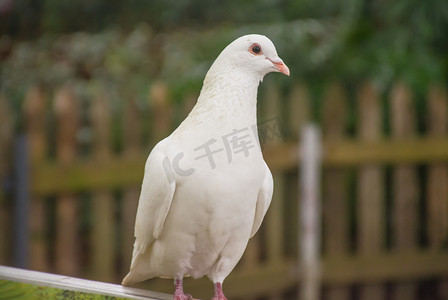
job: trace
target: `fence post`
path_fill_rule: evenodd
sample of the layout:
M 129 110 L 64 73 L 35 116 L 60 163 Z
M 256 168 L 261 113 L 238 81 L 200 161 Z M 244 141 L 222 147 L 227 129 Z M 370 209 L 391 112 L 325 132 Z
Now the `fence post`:
M 435 251 L 440 251 L 448 235 L 448 167 L 446 162 L 436 162 L 428 166 L 427 189 L 427 229 L 429 248 Z M 448 116 L 448 97 L 446 89 L 439 86 L 432 86 L 429 91 L 428 100 L 428 135 L 435 139 L 446 137 L 448 130 L 447 126 Z M 439 295 L 440 299 L 448 299 L 448 276 L 441 279 L 439 286 Z
M 385 222 L 384 217 L 385 213 L 384 206 L 384 172 L 380 165 L 376 164 L 371 164 L 360 167 L 358 172 L 357 199 L 356 211 L 357 219 L 357 243 L 358 253 L 362 255 L 371 255 L 380 254 L 382 249 L 384 249 L 384 226 Z M 377 141 L 381 138 L 381 104 L 377 89 L 370 83 L 366 83 L 358 90 L 358 129 L 359 127 L 358 137 L 360 140 L 368 142 Z M 363 285 L 360 290 L 360 299 L 365 300 L 372 300 L 383 299 L 386 297 L 383 285 L 374 283 Z
M 116 249 L 115 245 L 114 210 L 114 200 L 109 190 L 100 190 L 94 192 L 91 199 L 92 219 L 92 231 L 91 236 L 92 254 L 91 259 L 92 273 L 93 279 L 108 282 L 113 282 L 116 278 L 116 274 L 114 264 Z M 96 161 L 106 164 L 112 157 L 110 133 L 111 131 L 111 116 L 109 104 L 102 90 L 99 88 L 94 90 L 93 102 L 91 107 L 92 125 L 94 134 L 93 149 L 93 155 Z
M 316 125 L 310 124 L 303 127 L 300 152 L 300 184 L 302 193 L 300 207 L 301 214 L 299 228 L 301 228 L 300 249 L 300 257 L 303 277 L 300 300 L 318 300 L 320 297 L 320 276 L 321 274 L 319 257 L 320 253 L 320 235 L 321 213 L 320 190 L 321 152 L 322 147 L 319 129 Z
M 273 174 L 274 183 L 273 200 L 272 200 L 264 221 L 266 225 L 265 229 L 266 237 L 269 242 L 266 246 L 266 252 L 268 263 L 274 264 L 281 260 L 282 258 L 284 247 L 284 237 L 282 233 L 284 232 L 284 217 L 283 210 L 285 198 L 285 175 L 279 172 L 274 171 Z M 280 92 L 277 86 L 272 84 L 267 86 L 264 102 L 263 104 L 265 113 L 263 117 L 268 119 L 281 117 L 281 101 Z M 277 132 L 276 138 L 266 138 L 264 142 L 267 144 L 275 144 L 281 142 L 281 132 Z M 267 295 L 269 300 L 273 300 L 280 299 L 280 295 L 277 293 L 275 294 Z M 260 244 L 261 240 L 260 237 L 258 237 Z
M 12 113 L 5 98 L 0 93 L 0 118 L 1 122 L 0 131 L 0 264 L 8 264 L 12 251 L 10 242 L 12 237 L 11 214 L 10 214 L 12 202 L 7 191 L 11 182 L 11 167 L 12 145 L 14 130 Z
M 322 210 L 323 214 L 323 239 L 325 247 L 324 252 L 326 256 L 341 257 L 348 254 L 349 244 L 349 211 L 347 175 L 348 175 L 347 168 L 339 167 L 327 167 L 323 172 L 323 206 Z M 322 129 L 325 140 L 330 142 L 342 140 L 345 136 L 346 118 L 348 111 L 347 99 L 346 94 L 341 84 L 334 83 L 327 88 L 324 96 L 323 111 Z M 342 285 L 331 285 L 328 290 L 328 300 L 345 300 L 350 298 L 350 288 Z
M 284 191 L 285 176 L 279 172 L 273 172 L 274 182 L 275 187 L 273 194 L 273 200 L 267 213 L 265 219 L 266 225 L 266 234 L 269 241 L 266 251 L 267 251 L 267 258 L 271 264 L 281 259 L 282 254 L 284 247 L 284 242 L 282 234 L 284 232 L 283 223 L 283 213 Z M 280 103 L 280 97 L 278 88 L 274 85 L 268 85 L 266 91 L 266 97 L 263 105 L 265 109 L 264 117 L 269 119 L 279 117 L 281 116 Z M 270 144 L 280 143 L 274 138 L 267 138 L 263 143 Z M 271 115 L 267 115 L 268 112 Z
M 299 174 L 298 170 L 292 174 L 287 174 L 285 182 L 285 191 L 286 189 L 284 206 L 285 239 L 290 242 L 285 243 L 286 250 L 285 252 L 287 256 L 299 258 L 297 255 L 299 252 L 300 246 L 299 235 L 300 229 L 297 225 L 300 214 L 300 187 L 298 183 Z M 289 102 L 287 108 L 287 113 L 288 121 L 285 127 L 288 134 L 288 138 L 292 141 L 296 141 L 299 139 L 301 131 L 307 123 L 309 123 L 311 119 L 311 98 L 306 85 L 302 83 L 294 85 L 289 98 Z M 286 230 L 289 229 L 293 228 L 295 230 Z
M 414 166 L 407 164 L 396 165 L 393 171 L 393 205 L 392 209 L 393 225 L 393 246 L 396 251 L 410 251 L 415 249 L 417 233 L 417 207 L 420 190 L 419 189 L 417 174 Z M 399 83 L 393 87 L 391 94 L 391 127 L 393 139 L 406 139 L 414 136 L 415 119 L 411 99 L 412 95 L 410 90 L 404 83 Z M 404 282 L 395 284 L 393 299 L 398 300 L 405 299 L 409 300 L 416 299 L 416 284 L 412 282 Z
M 57 273 L 65 275 L 78 275 L 80 270 L 79 259 L 79 249 L 80 245 L 78 235 L 79 216 L 77 198 L 72 193 L 63 193 L 56 200 L 56 219 L 57 225 L 55 247 L 55 267 Z M 57 126 L 56 138 L 57 158 L 60 164 L 65 165 L 73 163 L 76 157 L 77 149 L 77 144 L 76 135 L 78 128 L 78 104 L 71 87 L 63 87 L 56 91 L 54 104 Z
M 21 134 L 16 138 L 15 145 L 14 165 L 15 181 L 14 195 L 15 197 L 14 220 L 14 265 L 19 268 L 28 268 L 29 225 L 29 214 L 29 180 L 28 176 L 29 172 L 28 149 L 28 143 L 25 135 Z
M 46 138 L 46 121 L 45 117 L 46 101 L 44 90 L 40 87 L 32 87 L 27 93 L 23 109 L 25 117 L 25 128 L 29 143 L 29 155 L 31 168 L 37 163 L 43 161 L 47 152 L 48 144 Z M 50 267 L 48 247 L 49 244 L 46 235 L 46 223 L 47 221 L 45 199 L 42 197 L 31 195 L 29 219 L 30 231 L 30 249 L 29 253 L 30 259 L 30 268 L 34 270 L 42 271 L 46 272 L 50 271 Z
M 428 235 L 429 247 L 435 250 L 439 250 L 442 246 L 444 241 L 447 237 L 448 231 L 448 169 L 446 163 L 435 163 L 429 166 L 428 179 L 428 207 L 427 211 L 428 229 L 427 227 Z M 430 87 L 428 98 L 428 135 L 434 138 L 442 138 L 446 136 L 447 132 L 448 108 L 447 102 L 448 98 L 446 91 L 440 87 Z
M 122 234 L 123 238 L 122 247 L 122 265 L 121 269 L 123 277 L 129 269 L 131 261 L 134 238 L 134 227 L 140 191 L 139 185 L 127 188 L 124 192 L 122 206 Z M 124 156 L 130 158 L 137 156 L 141 153 L 141 117 L 136 103 L 136 99 L 128 95 L 125 108 L 123 124 L 124 130 L 123 129 Z M 141 177 L 143 180 L 144 171 L 144 167 L 142 164 L 141 169 Z

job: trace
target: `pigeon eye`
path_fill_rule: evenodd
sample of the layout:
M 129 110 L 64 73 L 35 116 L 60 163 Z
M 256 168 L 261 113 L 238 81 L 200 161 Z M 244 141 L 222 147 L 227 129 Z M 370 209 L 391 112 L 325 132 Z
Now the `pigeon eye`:
M 257 55 L 261 54 L 261 47 L 257 44 L 255 44 L 251 46 L 250 51 L 252 54 Z

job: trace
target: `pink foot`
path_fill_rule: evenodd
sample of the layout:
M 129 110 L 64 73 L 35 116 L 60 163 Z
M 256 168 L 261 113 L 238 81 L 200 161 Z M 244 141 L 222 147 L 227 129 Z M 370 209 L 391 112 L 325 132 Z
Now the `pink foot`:
M 188 294 L 184 294 L 183 289 L 183 280 L 181 279 L 176 279 L 175 282 L 175 286 L 176 286 L 173 300 L 197 300 L 192 297 L 192 296 Z
M 227 299 L 224 294 L 222 288 L 222 284 L 219 282 L 218 282 L 214 284 L 215 289 L 214 298 L 213 296 L 212 300 L 227 300 Z

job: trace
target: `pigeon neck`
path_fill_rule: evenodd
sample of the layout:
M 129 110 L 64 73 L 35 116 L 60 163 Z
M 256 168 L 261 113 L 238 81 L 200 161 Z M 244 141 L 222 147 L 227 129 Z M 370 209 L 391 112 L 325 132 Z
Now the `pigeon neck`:
M 256 115 L 257 93 L 260 80 L 253 74 L 245 74 L 239 70 L 229 70 L 226 72 L 214 72 L 212 68 L 204 80 L 204 84 L 197 102 L 197 106 L 210 111 L 221 112 L 231 119 L 237 119 L 242 118 L 248 122 L 256 123 Z

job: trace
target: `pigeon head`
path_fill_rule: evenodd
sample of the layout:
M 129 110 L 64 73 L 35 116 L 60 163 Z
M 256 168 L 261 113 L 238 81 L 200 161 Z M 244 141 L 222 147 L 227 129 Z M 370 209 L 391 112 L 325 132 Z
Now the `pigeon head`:
M 265 36 L 256 34 L 251 34 L 240 37 L 230 44 L 223 50 L 222 55 L 225 61 L 224 63 L 230 64 L 234 69 L 244 69 L 256 73 L 262 78 L 267 74 L 271 72 L 280 72 L 286 75 L 290 75 L 289 69 L 278 55 L 275 47 L 271 40 Z
M 219 78 L 226 77 L 242 79 L 242 76 L 247 79 L 251 78 L 258 82 L 262 81 L 265 75 L 271 72 L 280 72 L 289 76 L 290 72 L 289 69 L 279 56 L 273 43 L 266 36 L 255 34 L 249 34 L 241 37 L 235 40 L 225 48 L 214 62 L 207 75 L 204 84 L 215 82 Z

